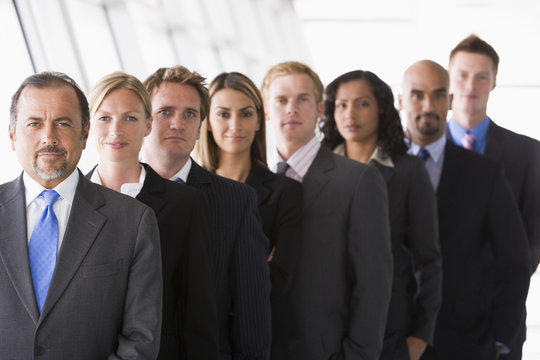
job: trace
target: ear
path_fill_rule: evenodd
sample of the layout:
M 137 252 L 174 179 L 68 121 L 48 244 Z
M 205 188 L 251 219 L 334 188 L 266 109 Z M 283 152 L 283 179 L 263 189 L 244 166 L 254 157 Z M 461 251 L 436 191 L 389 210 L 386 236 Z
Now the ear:
M 397 110 L 401 111 L 403 110 L 402 99 L 402 94 L 398 94 L 398 97 L 399 109 Z
M 268 111 L 267 112 L 266 107 L 264 107 L 264 117 L 265 121 L 269 121 L 271 120 L 269 116 Z
M 146 124 L 147 128 L 145 132 L 144 137 L 148 136 L 151 132 L 152 129 L 153 117 L 151 116 L 147 119 Z
M 452 106 L 454 94 L 452 93 L 450 94 L 449 95 L 449 110 L 452 110 Z
M 90 122 L 89 122 L 86 127 L 83 131 L 82 139 L 83 141 L 83 147 L 81 148 L 85 149 L 86 148 L 86 144 L 88 139 L 90 127 Z
M 491 89 L 492 91 L 496 86 L 496 77 L 495 75 L 493 85 Z
M 14 127 L 13 129 L 11 125 L 9 125 L 9 137 L 11 141 L 11 148 L 14 152 L 15 148 L 15 132 Z
M 324 104 L 321 100 L 321 102 L 317 103 L 317 118 L 321 118 L 323 116 L 324 112 Z

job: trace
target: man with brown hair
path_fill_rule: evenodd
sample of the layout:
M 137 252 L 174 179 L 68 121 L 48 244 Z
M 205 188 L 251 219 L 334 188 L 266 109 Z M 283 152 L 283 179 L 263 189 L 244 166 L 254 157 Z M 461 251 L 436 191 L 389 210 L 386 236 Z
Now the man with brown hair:
M 277 164 L 269 164 L 271 168 L 303 183 L 302 238 L 296 266 L 291 285 L 282 305 L 273 309 L 273 333 L 272 360 L 298 359 L 322 360 L 333 359 L 378 359 L 381 351 L 390 294 L 393 267 L 388 219 L 388 206 L 385 182 L 376 169 L 334 154 L 320 144 L 315 135 L 317 120 L 323 113 L 322 93 L 323 86 L 317 74 L 306 65 L 296 62 L 287 62 L 276 65 L 269 70 L 263 82 L 262 91 L 265 104 L 265 117 L 273 124 L 277 147 L 276 152 Z
M 452 108 L 453 116 L 448 124 L 449 136 L 457 145 L 499 160 L 503 163 L 505 174 L 519 207 L 529 242 L 531 274 L 536 270 L 540 260 L 540 142 L 524 135 L 517 134 L 494 123 L 487 113 L 487 105 L 490 92 L 495 88 L 499 61 L 499 57 L 493 47 L 476 35 L 470 35 L 459 43 L 450 53 L 449 73 L 450 77 L 450 91 L 453 95 Z M 521 350 L 525 337 L 525 320 L 521 332 L 515 344 L 510 344 L 510 353 L 504 358 L 521 359 Z
M 267 262 L 269 243 L 262 230 L 256 199 L 256 192 L 248 186 L 216 175 L 202 168 L 189 157 L 199 136 L 201 122 L 207 117 L 209 106 L 208 91 L 204 84 L 204 77 L 180 65 L 170 68 L 161 68 L 148 77 L 144 83 L 151 96 L 153 112 L 152 130 L 145 140 L 143 151 L 145 160 L 160 176 L 195 187 L 205 193 L 210 209 L 211 236 L 209 247 L 212 256 L 216 287 L 216 296 L 220 342 L 220 359 L 267 360 L 271 339 L 270 288 L 269 268 Z

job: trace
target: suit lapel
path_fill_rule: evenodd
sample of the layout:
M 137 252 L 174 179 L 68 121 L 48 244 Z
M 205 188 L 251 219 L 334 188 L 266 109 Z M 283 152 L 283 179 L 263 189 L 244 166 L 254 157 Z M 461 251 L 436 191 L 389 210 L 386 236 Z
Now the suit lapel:
M 304 212 L 309 208 L 328 182 L 329 178 L 328 172 L 334 168 L 334 162 L 333 155 L 329 150 L 322 146 L 321 146 L 315 158 L 309 168 L 302 182 L 304 191 L 304 203 L 303 210 Z
M 2 221 L 0 224 L 0 257 L 6 268 L 6 272 L 12 283 L 22 303 L 35 324 L 38 322 L 39 316 L 34 294 L 28 256 L 28 245 L 26 221 L 26 212 L 25 191 L 23 183 L 22 176 L 6 185 L 0 204 L 0 217 Z
M 491 121 L 489 125 L 488 131 L 486 139 L 486 146 L 484 154 L 495 158 L 500 159 L 503 157 L 504 145 L 504 141 L 502 132 L 500 131 L 500 127 Z
M 145 164 L 143 164 L 147 172 L 143 186 L 140 192 L 136 198 L 152 208 L 156 215 L 160 212 L 162 208 L 166 205 L 167 201 L 164 197 L 159 195 L 165 193 L 165 182 L 168 181 L 160 177 L 152 168 Z
M 444 156 L 444 161 L 439 183 L 439 185 L 436 192 L 439 203 L 443 203 L 446 198 L 451 199 L 453 198 L 452 193 L 452 189 L 456 190 L 455 183 L 458 178 L 465 175 L 460 173 L 460 163 L 458 151 L 458 147 L 449 141 L 446 142 Z
M 105 202 L 101 194 L 98 189 L 98 185 L 93 184 L 80 173 L 79 181 L 70 214 L 68 223 L 47 297 L 42 312 L 40 322 L 42 321 L 61 296 L 78 270 L 85 257 L 98 235 L 106 220 L 104 216 L 97 211 Z
M 388 184 L 394 175 L 395 173 L 395 169 L 391 167 L 382 165 L 377 160 L 373 161 L 373 164 L 380 172 L 382 174 L 386 184 Z
M 266 202 L 268 197 L 272 194 L 272 189 L 268 186 L 268 182 L 272 181 L 273 178 L 271 173 L 263 168 L 259 165 L 255 163 L 252 163 L 252 167 L 247 179 L 246 178 L 246 183 L 255 189 L 257 193 L 258 205 L 260 206 Z
M 188 176 L 186 184 L 202 190 L 206 192 L 207 187 L 211 182 L 210 175 L 203 169 L 194 161 L 192 159 L 192 164 Z

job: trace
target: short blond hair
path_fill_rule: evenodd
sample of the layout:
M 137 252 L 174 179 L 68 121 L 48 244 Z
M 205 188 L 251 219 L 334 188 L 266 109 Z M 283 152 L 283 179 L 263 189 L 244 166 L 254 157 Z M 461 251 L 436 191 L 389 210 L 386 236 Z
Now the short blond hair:
M 318 102 L 323 102 L 323 97 L 324 87 L 319 77 L 308 65 L 295 61 L 286 61 L 273 66 L 269 69 L 264 78 L 261 87 L 261 91 L 264 99 L 267 100 L 268 88 L 273 80 L 278 77 L 293 74 L 306 74 L 311 78 L 314 84 L 314 90 L 315 100 Z
M 152 115 L 151 99 L 143 83 L 134 76 L 118 71 L 108 75 L 99 80 L 91 89 L 89 95 L 89 108 L 91 117 L 93 116 L 101 104 L 104 98 L 111 92 L 118 89 L 126 89 L 131 91 L 139 97 L 144 107 L 146 119 L 149 119 Z

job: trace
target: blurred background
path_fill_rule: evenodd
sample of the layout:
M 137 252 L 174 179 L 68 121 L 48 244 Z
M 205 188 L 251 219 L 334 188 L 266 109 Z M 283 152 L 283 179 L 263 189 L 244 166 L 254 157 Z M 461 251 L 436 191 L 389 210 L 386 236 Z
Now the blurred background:
M 11 96 L 23 79 L 35 72 L 53 70 L 64 72 L 74 78 L 86 92 L 100 77 L 117 70 L 122 70 L 143 79 L 158 68 L 181 64 L 206 76 L 210 80 L 222 71 L 239 71 L 249 76 L 259 85 L 269 66 L 284 60 L 297 60 L 308 63 L 318 73 L 325 84 L 345 72 L 356 69 L 370 70 L 376 73 L 398 93 L 403 72 L 413 61 L 428 58 L 447 66 L 449 51 L 461 40 L 471 33 L 476 33 L 495 48 L 501 59 L 496 87 L 489 98 L 488 115 L 500 125 L 540 140 L 540 117 L 534 104 L 540 100 L 540 0 L 530 0 L 290 0 L 0 0 L 0 47 L 2 54 L 0 61 L 0 111 L 4 120 L 0 126 L 0 150 L 4 164 L 0 177 L 0 183 L 13 179 L 22 171 L 11 149 L 8 134 L 9 105 Z M 529 337 L 524 350 L 524 360 L 540 360 L 540 280 L 534 275 L 528 302 L 529 320 Z M 85 173 L 98 161 L 90 139 L 79 167 Z

